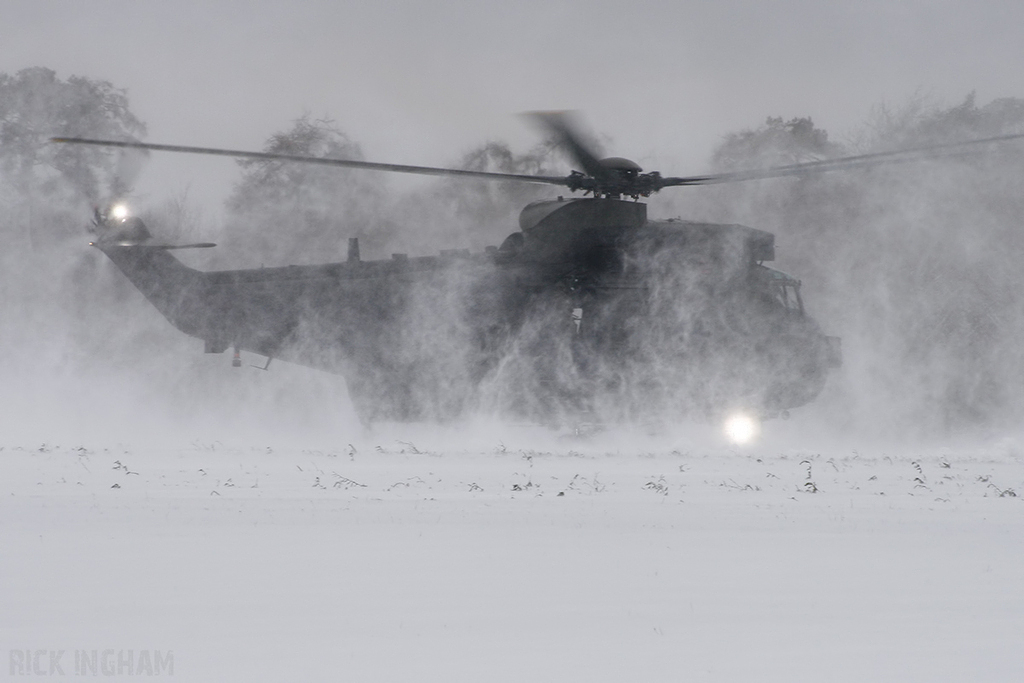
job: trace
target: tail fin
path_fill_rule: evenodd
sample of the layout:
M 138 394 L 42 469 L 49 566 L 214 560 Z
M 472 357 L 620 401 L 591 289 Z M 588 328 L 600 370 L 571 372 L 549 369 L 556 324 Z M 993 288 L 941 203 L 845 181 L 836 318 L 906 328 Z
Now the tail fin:
M 212 338 L 210 330 L 216 328 L 220 314 L 218 309 L 210 304 L 206 295 L 206 278 L 204 273 L 186 266 L 168 252 L 176 249 L 214 247 L 213 243 L 169 244 L 155 242 L 141 219 L 136 217 L 104 215 L 97 211 L 93 229 L 98 238 L 91 244 L 105 253 L 154 306 L 173 324 L 185 333 L 204 339 Z

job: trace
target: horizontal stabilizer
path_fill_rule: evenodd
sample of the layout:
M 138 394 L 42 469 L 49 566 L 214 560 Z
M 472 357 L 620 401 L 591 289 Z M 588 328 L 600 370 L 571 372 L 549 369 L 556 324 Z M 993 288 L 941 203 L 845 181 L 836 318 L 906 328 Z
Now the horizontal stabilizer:
M 172 250 L 202 248 L 211 248 L 217 245 L 213 243 L 170 244 L 150 243 L 142 243 L 129 241 L 109 242 L 104 241 L 100 243 L 90 243 L 91 246 L 112 247 L 130 247 L 140 249 L 167 250 Z

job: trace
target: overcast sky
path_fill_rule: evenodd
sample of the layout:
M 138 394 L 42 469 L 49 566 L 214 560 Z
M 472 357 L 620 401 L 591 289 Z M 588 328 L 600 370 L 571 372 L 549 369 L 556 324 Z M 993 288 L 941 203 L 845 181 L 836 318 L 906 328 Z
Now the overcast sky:
M 373 0 L 320 2 L 0 0 L 0 71 L 11 73 L 28 66 L 49 66 L 62 78 L 74 74 L 107 80 L 128 90 L 133 110 L 149 125 L 149 141 L 256 149 L 303 112 L 331 118 L 362 145 L 367 159 L 400 163 L 449 166 L 465 151 L 488 139 L 503 139 L 524 151 L 537 136 L 515 113 L 535 109 L 579 109 L 595 130 L 615 141 L 609 153 L 635 158 L 645 168 L 671 174 L 700 173 L 713 146 L 729 131 L 756 126 L 768 115 L 809 116 L 841 140 L 881 101 L 899 106 L 917 91 L 951 105 L 975 89 L 980 103 L 1002 96 L 1022 96 L 1024 2 L 1009 0 L 964 2 L 908 0 L 886 1 L 759 0 L 584 2 L 577 0 L 518 0 L 502 2 Z M 150 162 L 140 188 L 151 202 L 191 186 L 192 197 L 212 207 L 222 202 L 237 172 L 230 159 L 160 156 Z

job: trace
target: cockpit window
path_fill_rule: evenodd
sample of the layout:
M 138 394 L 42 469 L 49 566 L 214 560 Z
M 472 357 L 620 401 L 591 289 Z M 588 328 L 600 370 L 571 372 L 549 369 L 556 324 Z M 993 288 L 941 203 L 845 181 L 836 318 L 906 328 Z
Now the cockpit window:
M 793 278 L 779 271 L 761 266 L 761 271 L 773 298 L 786 309 L 800 314 L 804 312 L 802 300 L 800 293 L 800 281 Z
M 802 302 L 799 293 L 799 284 L 785 283 L 776 286 L 777 296 L 780 301 L 787 309 L 802 313 L 803 311 Z

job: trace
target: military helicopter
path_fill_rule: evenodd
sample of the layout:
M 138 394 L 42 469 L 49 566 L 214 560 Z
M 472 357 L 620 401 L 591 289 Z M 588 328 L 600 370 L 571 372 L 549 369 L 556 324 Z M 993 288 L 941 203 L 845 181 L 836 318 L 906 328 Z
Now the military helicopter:
M 380 171 L 549 184 L 584 194 L 530 203 L 520 213 L 518 231 L 479 254 L 453 248 L 428 257 L 397 254 L 386 260 L 362 260 L 357 238 L 349 238 L 347 260 L 338 263 L 204 272 L 186 266 L 171 253 L 174 249 L 212 247 L 209 243 L 176 245 L 157 242 L 142 221 L 119 207 L 95 211 L 92 245 L 101 250 L 176 328 L 203 341 L 207 354 L 234 350 L 233 365 L 240 366 L 240 350 L 308 366 L 344 375 L 354 407 L 364 421 L 450 420 L 474 411 L 492 412 L 548 423 L 675 421 L 684 418 L 720 420 L 739 411 L 744 417 L 730 427 L 740 436 L 753 431 L 753 421 L 782 416 L 818 397 L 831 370 L 841 365 L 840 339 L 826 335 L 804 309 L 800 280 L 764 265 L 774 259 L 774 234 L 742 225 L 649 219 L 642 199 L 666 188 L 748 181 L 912 161 L 930 156 L 961 153 L 975 145 L 1024 137 L 1015 135 L 727 173 L 667 178 L 620 157 L 598 159 L 566 112 L 532 114 L 558 139 L 580 169 L 563 176 L 511 174 L 198 147 L 77 138 L 53 138 L 54 142 L 286 161 Z

